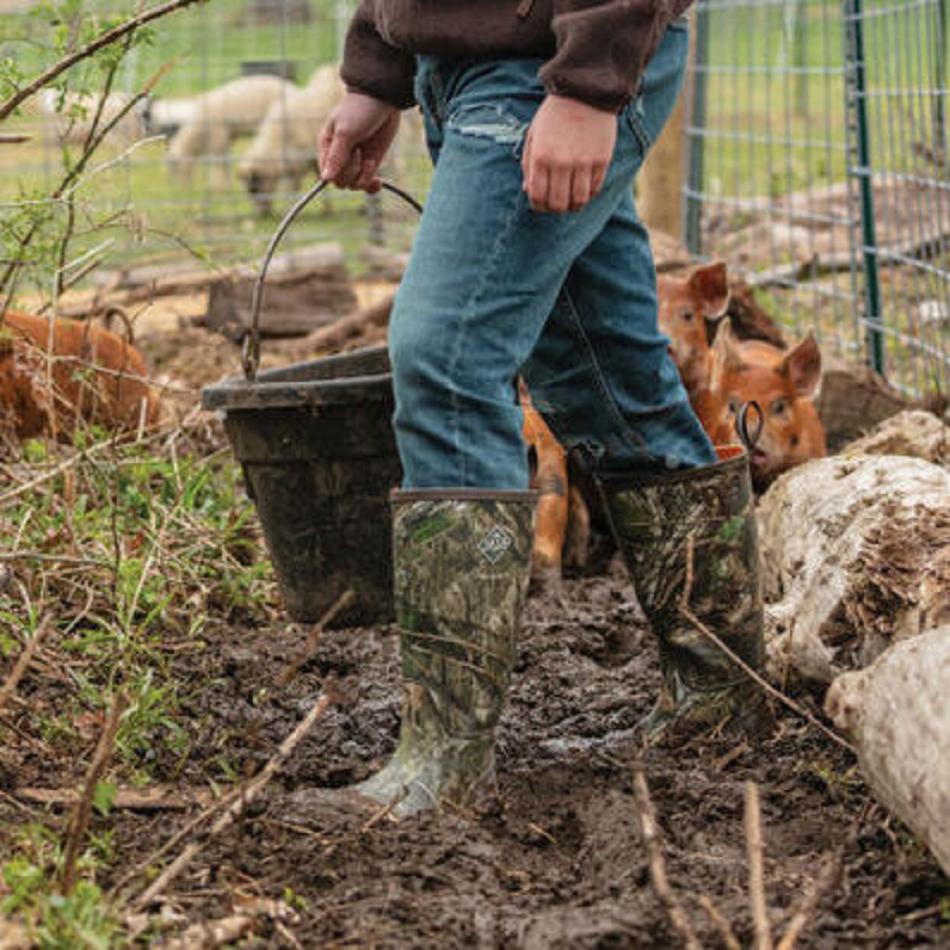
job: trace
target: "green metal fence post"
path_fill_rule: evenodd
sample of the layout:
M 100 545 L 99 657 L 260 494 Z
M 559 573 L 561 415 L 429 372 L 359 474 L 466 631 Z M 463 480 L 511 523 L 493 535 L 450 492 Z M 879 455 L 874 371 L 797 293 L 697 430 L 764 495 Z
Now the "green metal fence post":
M 944 166 L 947 162 L 946 113 L 943 97 L 947 82 L 947 0 L 938 0 L 937 9 L 937 26 L 935 38 L 934 73 L 932 81 L 934 136 L 935 147 L 942 151 Z
M 866 90 L 866 67 L 864 43 L 863 0 L 843 0 L 846 24 L 847 106 L 851 125 L 851 158 L 849 174 L 858 179 L 860 198 L 861 248 L 865 285 L 865 312 L 867 356 L 870 366 L 878 373 L 884 374 L 884 345 L 878 260 Z
M 695 256 L 702 255 L 702 225 L 705 134 L 707 111 L 707 73 L 709 38 L 709 15 L 706 2 L 699 2 L 694 17 L 695 37 L 693 51 L 693 67 L 689 106 L 687 138 L 687 192 L 684 210 L 683 234 L 688 251 Z

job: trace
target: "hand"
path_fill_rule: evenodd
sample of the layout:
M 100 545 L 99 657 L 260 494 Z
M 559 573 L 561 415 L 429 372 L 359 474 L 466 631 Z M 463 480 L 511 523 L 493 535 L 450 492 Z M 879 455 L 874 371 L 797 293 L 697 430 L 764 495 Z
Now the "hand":
M 329 117 L 319 136 L 319 163 L 322 177 L 339 187 L 375 193 L 382 186 L 377 173 L 398 129 L 401 114 L 397 108 L 383 101 L 361 93 L 347 92 Z
M 527 134 L 522 163 L 524 175 L 524 189 L 534 210 L 540 212 L 563 212 L 580 210 L 599 192 L 614 152 L 617 133 L 617 115 L 594 108 L 576 100 L 549 94 L 536 114 Z

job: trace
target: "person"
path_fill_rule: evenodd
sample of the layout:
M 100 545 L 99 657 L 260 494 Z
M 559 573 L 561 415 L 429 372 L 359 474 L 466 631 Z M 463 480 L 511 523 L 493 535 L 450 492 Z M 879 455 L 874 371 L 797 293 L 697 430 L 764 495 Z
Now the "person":
M 432 0 L 362 0 L 348 30 L 341 73 L 348 91 L 319 136 L 321 176 L 341 187 L 378 191 L 378 171 L 406 107 L 420 106 L 435 172 L 410 259 L 392 311 L 389 340 L 396 403 L 394 425 L 405 481 L 393 494 L 394 588 L 406 693 L 398 749 L 385 768 L 356 788 L 361 795 L 408 815 L 447 799 L 465 805 L 495 780 L 494 733 L 516 657 L 519 620 L 529 574 L 534 509 L 516 380 L 522 375 L 540 412 L 565 447 L 582 451 L 596 475 L 615 535 L 660 645 L 664 689 L 646 725 L 649 734 L 675 740 L 721 720 L 752 728 L 762 715 L 745 673 L 700 628 L 712 630 L 732 653 L 755 670 L 762 664 L 762 609 L 747 458 L 742 451 L 720 460 L 692 411 L 657 322 L 655 275 L 648 237 L 633 204 L 633 179 L 677 99 L 688 53 L 687 0 L 495 0 L 443 3 Z

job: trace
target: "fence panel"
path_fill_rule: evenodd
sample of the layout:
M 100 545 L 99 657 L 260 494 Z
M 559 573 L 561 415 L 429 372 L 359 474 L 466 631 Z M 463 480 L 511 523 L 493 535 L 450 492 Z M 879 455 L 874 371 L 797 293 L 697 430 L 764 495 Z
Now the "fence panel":
M 696 50 L 690 81 L 689 164 L 684 198 L 687 241 L 693 253 L 721 257 L 763 292 L 779 320 L 797 336 L 813 325 L 826 348 L 873 363 L 903 390 L 918 396 L 947 389 L 949 316 L 948 311 L 946 113 L 946 0 L 718 0 L 698 4 Z
M 289 120 L 280 123 L 270 150 L 282 168 L 305 164 L 299 179 L 289 175 L 266 185 L 271 201 L 270 215 L 253 199 L 251 181 L 239 171 L 262 124 L 238 128 L 204 104 L 187 111 L 204 94 L 238 78 L 263 72 L 287 76 L 299 90 L 319 66 L 339 61 L 343 35 L 354 4 L 345 0 L 215 0 L 172 15 L 155 25 L 150 43 L 135 46 L 125 57 L 112 85 L 116 96 L 133 96 L 164 69 L 147 109 L 106 141 L 92 166 L 105 166 L 75 192 L 79 221 L 70 251 L 77 255 L 108 243 L 108 263 L 171 264 L 192 252 L 217 265 L 257 258 L 280 213 L 315 174 L 315 128 L 301 145 Z M 75 156 L 77 132 L 90 115 L 81 116 L 67 137 L 68 120 L 49 114 L 49 96 L 40 96 L 4 127 L 6 131 L 22 130 L 33 135 L 30 143 L 0 150 L 0 221 L 7 247 L 29 202 L 40 202 L 64 175 L 63 138 L 68 137 Z M 336 193 L 321 206 L 307 210 L 288 238 L 288 246 L 339 239 L 359 267 L 358 251 L 373 241 L 406 250 L 415 222 L 402 208 L 386 208 L 385 220 L 371 211 L 362 195 Z M 9 57 L 24 76 L 33 76 L 55 58 L 50 44 L 55 28 L 38 4 L 26 4 L 35 9 L 0 14 L 0 58 Z M 393 177 L 416 191 L 428 181 L 418 122 L 408 130 Z M 140 6 L 128 0 L 94 0 L 78 5 L 77 18 L 129 16 Z M 70 89 L 91 92 L 93 104 L 102 87 L 103 71 L 79 66 L 69 74 Z M 190 122 L 196 130 L 184 160 L 172 166 L 177 135 Z M 64 210 L 56 207 L 48 224 L 51 239 L 59 229 Z M 307 114 L 306 122 L 317 127 L 321 117 Z M 284 91 L 280 99 L 289 103 L 293 93 Z

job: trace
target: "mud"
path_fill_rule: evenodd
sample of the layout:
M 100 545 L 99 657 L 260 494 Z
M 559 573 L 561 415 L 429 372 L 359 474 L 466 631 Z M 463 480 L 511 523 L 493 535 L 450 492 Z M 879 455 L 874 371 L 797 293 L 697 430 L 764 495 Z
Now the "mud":
M 948 940 L 940 915 L 950 896 L 946 879 L 903 829 L 871 801 L 848 755 L 792 716 L 780 713 L 777 734 L 754 749 L 712 736 L 681 750 L 642 749 L 637 723 L 649 711 L 657 680 L 657 659 L 631 589 L 622 579 L 602 577 L 567 582 L 564 606 L 531 604 L 509 706 L 500 727 L 498 793 L 469 815 L 443 810 L 397 823 L 383 820 L 366 829 L 366 815 L 313 789 L 342 787 L 369 775 L 395 746 L 398 723 L 398 647 L 393 629 L 340 630 L 325 634 L 313 658 L 287 687 L 274 686 L 280 671 L 304 644 L 305 631 L 293 626 L 248 630 L 221 627 L 207 649 L 176 661 L 197 690 L 187 702 L 195 746 L 175 780 L 190 786 L 222 779 L 221 763 L 241 775 L 256 772 L 326 687 L 338 690 L 344 701 L 330 709 L 241 823 L 212 841 L 167 897 L 189 919 L 209 919 L 230 914 L 236 892 L 291 898 L 300 917 L 290 928 L 301 946 L 664 947 L 677 945 L 650 884 L 632 796 L 633 767 L 643 763 L 665 835 L 669 876 L 704 944 L 721 945 L 697 899 L 711 897 L 746 946 L 752 939 L 742 818 L 743 782 L 752 778 L 762 786 L 768 904 L 776 934 L 827 854 L 843 850 L 842 881 L 819 907 L 799 947 L 939 946 Z M 184 817 L 128 815 L 117 832 L 126 865 L 152 851 Z M 285 936 L 261 923 L 252 946 L 288 946 Z

